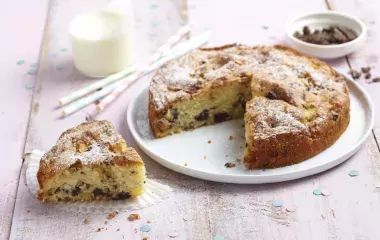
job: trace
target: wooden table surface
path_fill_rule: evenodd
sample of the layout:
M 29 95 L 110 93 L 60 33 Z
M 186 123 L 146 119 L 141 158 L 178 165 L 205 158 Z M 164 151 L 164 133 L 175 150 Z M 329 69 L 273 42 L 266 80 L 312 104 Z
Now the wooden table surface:
M 12 0 L 3 5 L 0 25 L 5 31 L 0 49 L 3 56 L 0 61 L 3 67 L 0 73 L 2 84 L 0 91 L 0 128 L 3 154 L 0 171 L 0 239 L 141 239 L 145 237 L 158 240 L 171 239 L 169 235 L 175 229 L 180 235 L 174 239 L 207 240 L 219 235 L 227 240 L 280 239 L 375 239 L 380 239 L 380 189 L 373 186 L 380 182 L 380 122 L 376 120 L 374 130 L 361 149 L 346 162 L 322 174 L 285 183 L 258 185 L 223 184 L 199 180 L 176 173 L 157 164 L 138 149 L 130 134 L 125 118 L 125 112 L 131 95 L 149 84 L 150 75 L 135 84 L 104 112 L 96 115 L 94 104 L 65 119 L 61 119 L 57 103 L 58 98 L 93 81 L 77 72 L 73 66 L 67 30 L 68 22 L 78 13 L 106 5 L 108 0 Z M 171 186 L 174 190 L 170 198 L 152 207 L 132 212 L 141 214 L 141 220 L 131 222 L 126 219 L 131 212 L 120 213 L 106 224 L 106 214 L 86 214 L 67 212 L 40 203 L 29 191 L 25 182 L 25 167 L 22 156 L 34 149 L 48 150 L 55 142 L 61 132 L 86 120 L 90 116 L 95 119 L 106 119 L 112 121 L 129 145 L 137 148 L 146 164 L 148 177 Z M 320 11 L 328 9 L 325 0 L 289 0 L 285 1 L 273 0 L 260 1 L 256 0 L 143 0 L 135 1 L 138 41 L 137 51 L 140 60 L 145 59 L 187 20 L 196 20 L 198 24 L 191 34 L 200 33 L 206 26 L 212 30 L 212 38 L 209 45 L 218 45 L 234 42 L 250 44 L 270 44 L 283 43 L 285 22 L 291 18 L 309 11 Z M 380 2 L 376 0 L 333 0 L 336 10 L 350 13 L 360 18 L 368 26 L 368 39 L 366 45 L 359 51 L 347 57 L 328 62 L 335 68 L 343 73 L 366 66 L 372 66 L 372 76 L 380 76 L 380 16 L 377 12 L 380 6 Z M 377 118 L 380 111 L 380 83 L 368 84 L 362 79 L 360 83 L 369 93 L 375 105 Z M 272 207 L 273 200 L 280 200 L 287 206 L 296 206 L 295 213 Z M 333 195 L 326 197 L 314 196 L 312 192 L 316 188 L 329 189 Z M 151 232 L 141 232 L 140 227 L 149 220 L 152 227 Z M 360 176 L 353 178 L 348 176 L 349 170 L 359 170 Z M 15 64 L 20 60 L 25 60 L 24 64 Z M 100 227 L 105 227 L 101 232 L 95 231 Z M 89 224 L 84 223 L 85 218 L 90 220 Z M 38 62 L 38 69 L 32 64 Z

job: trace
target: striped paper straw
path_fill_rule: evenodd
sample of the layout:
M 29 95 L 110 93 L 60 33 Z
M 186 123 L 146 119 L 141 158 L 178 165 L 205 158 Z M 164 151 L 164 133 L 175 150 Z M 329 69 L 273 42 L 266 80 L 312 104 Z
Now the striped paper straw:
M 127 69 L 117 73 L 109 76 L 91 85 L 76 91 L 66 96 L 59 99 L 59 105 L 61 106 L 65 105 L 82 97 L 103 87 L 121 79 L 122 78 L 126 77 L 136 71 L 137 71 L 137 67 L 134 65 Z M 188 24 L 182 27 L 181 27 L 179 31 L 174 35 L 169 38 L 165 44 L 158 49 L 156 53 L 149 58 L 149 63 L 152 63 L 156 61 L 167 51 L 174 45 L 178 43 L 189 31 L 191 27 L 191 24 Z
M 142 76 L 146 75 L 150 73 L 161 66 L 157 66 L 157 63 L 155 63 L 150 66 L 147 66 L 146 69 L 140 72 L 136 72 L 136 74 L 140 77 L 128 79 L 126 82 L 121 83 L 118 87 L 113 90 L 111 94 L 110 94 L 100 101 L 100 102 L 97 106 L 97 110 L 100 111 L 104 110 L 108 105 L 114 101 L 128 88 L 130 84 Z M 210 31 L 207 31 L 198 37 L 191 40 L 183 44 L 187 44 L 184 46 L 178 46 L 178 48 L 184 48 L 184 50 L 182 50 L 183 54 L 185 53 L 195 49 L 205 44 L 208 40 L 210 35 Z M 174 54 L 177 57 L 182 54 L 175 54 L 175 52 L 179 50 L 173 49 Z M 180 49 L 179 52 L 181 52 L 182 51 Z
M 182 43 L 177 46 L 165 56 L 143 70 L 137 71 L 125 78 L 117 82 L 111 84 L 105 87 L 101 90 L 94 93 L 80 100 L 65 108 L 62 112 L 62 116 L 67 116 L 90 104 L 112 92 L 115 89 L 121 87 L 126 88 L 133 82 L 139 78 L 150 73 L 159 68 L 164 64 L 169 61 L 189 52 L 203 45 L 208 42 L 209 36 L 209 31 L 200 36 L 192 39 L 186 42 Z M 115 99 L 116 99 L 118 95 L 115 95 Z

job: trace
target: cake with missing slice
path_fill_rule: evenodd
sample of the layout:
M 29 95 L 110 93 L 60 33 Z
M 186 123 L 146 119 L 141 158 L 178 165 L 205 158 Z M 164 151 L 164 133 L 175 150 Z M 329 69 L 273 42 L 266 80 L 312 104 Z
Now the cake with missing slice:
M 38 198 L 43 202 L 78 201 L 103 200 L 119 200 L 137 196 L 143 193 L 146 179 L 145 174 L 145 167 L 143 162 L 137 152 L 132 148 L 128 147 L 125 141 L 115 130 L 112 124 L 107 121 L 94 121 L 83 123 L 64 132 L 59 138 L 56 144 L 42 157 L 37 175 L 40 188 Z
M 230 44 L 225 46 L 210 48 L 202 48 L 169 62 L 155 73 L 150 84 L 148 114 L 151 128 L 155 137 L 160 138 L 173 134 L 244 117 L 246 146 L 244 152 L 244 165 L 250 169 L 280 167 L 298 163 L 319 153 L 333 144 L 347 128 L 350 120 L 350 100 L 348 88 L 343 76 L 334 70 L 326 63 L 312 57 L 302 55 L 293 49 L 283 46 L 248 46 L 240 44 Z

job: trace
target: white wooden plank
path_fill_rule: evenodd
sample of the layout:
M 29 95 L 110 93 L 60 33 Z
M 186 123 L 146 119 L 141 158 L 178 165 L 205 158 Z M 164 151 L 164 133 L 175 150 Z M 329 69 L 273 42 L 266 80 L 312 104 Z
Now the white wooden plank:
M 1 56 L 0 61 L 1 68 L 0 75 L 1 88 L 0 89 L 0 131 L 1 135 L 0 142 L 0 149 L 2 153 L 0 160 L 0 186 L 1 190 L 0 195 L 0 239 L 7 239 L 9 236 L 18 184 L 19 175 L 21 170 L 23 150 L 30 106 L 32 90 L 26 89 L 25 85 L 30 84 L 32 87 L 35 81 L 35 76 L 27 75 L 27 71 L 31 68 L 30 64 L 38 61 L 39 48 L 41 40 L 41 34 L 43 29 L 46 9 L 48 1 L 44 0 L 33 1 L 15 0 L 2 5 L 0 27 L 2 30 L 2 39 L 0 47 L 0 52 Z M 19 65 L 15 63 L 21 60 L 25 60 L 25 65 Z
M 380 193 L 372 184 L 379 180 L 380 158 L 374 138 L 369 138 L 363 148 L 349 161 L 325 173 L 304 179 L 280 184 L 248 185 L 221 184 L 198 180 L 175 173 L 162 167 L 142 154 L 147 167 L 148 177 L 170 185 L 175 190 L 171 198 L 155 206 L 137 212 L 142 216 L 141 220 L 130 223 L 127 219 L 129 213 L 121 213 L 105 227 L 106 214 L 83 214 L 62 212 L 39 203 L 29 192 L 26 186 L 20 184 L 12 230 L 12 239 L 102 239 L 106 238 L 119 239 L 140 239 L 144 236 L 154 239 L 170 239 L 168 233 L 175 228 L 181 235 L 175 239 L 209 239 L 218 234 L 229 239 L 379 239 L 380 234 L 376 229 L 380 214 L 379 200 Z M 306 4 L 302 0 L 282 1 L 242 1 L 190 0 L 188 6 L 190 19 L 197 19 L 200 24 L 195 30 L 194 34 L 201 31 L 205 25 L 212 28 L 213 34 L 211 44 L 221 44 L 237 41 L 250 44 L 269 44 L 282 42 L 284 21 L 297 14 L 307 11 L 316 11 L 325 9 L 324 1 L 313 1 Z M 53 69 L 53 65 L 66 59 L 70 60 L 70 56 L 53 61 L 45 60 L 46 65 L 40 74 L 40 90 L 35 100 L 40 104 L 40 111 L 33 116 L 27 143 L 27 151 L 36 148 L 48 149 L 64 129 L 84 121 L 87 109 L 65 120 L 57 120 L 58 113 L 53 110 L 56 97 L 87 83 L 69 67 L 58 73 Z M 126 139 L 129 145 L 137 147 L 130 135 L 124 116 L 126 106 L 132 94 L 148 84 L 149 78 L 145 78 L 128 91 L 119 101 L 96 118 L 111 120 Z M 65 19 L 76 12 L 70 8 L 74 1 L 67 1 L 56 6 L 52 13 L 57 22 L 52 21 L 51 38 L 49 48 L 56 49 L 60 47 L 58 43 L 62 37 L 60 26 L 64 26 Z M 293 205 L 298 208 L 294 214 L 275 208 L 271 205 L 274 200 L 281 200 L 285 206 Z M 315 196 L 311 193 L 315 188 L 328 189 L 333 193 L 330 197 Z M 152 230 L 148 233 L 141 233 L 139 227 L 148 220 L 152 221 Z M 359 170 L 361 176 L 351 179 L 347 174 L 351 169 Z M 345 68 L 343 60 L 333 63 L 338 67 Z M 140 47 L 143 57 L 148 54 L 144 51 L 149 47 Z M 108 229 L 96 233 L 97 228 L 103 226 Z M 86 217 L 92 223 L 86 226 L 83 222 Z M 192 216 L 192 221 L 186 221 L 182 218 Z M 149 42 L 141 42 L 143 46 L 151 46 Z M 268 26 L 267 31 L 261 26 Z M 153 14 L 145 16 L 154 18 Z M 146 9 L 151 2 L 145 4 Z M 24 181 L 23 174 L 20 181 Z

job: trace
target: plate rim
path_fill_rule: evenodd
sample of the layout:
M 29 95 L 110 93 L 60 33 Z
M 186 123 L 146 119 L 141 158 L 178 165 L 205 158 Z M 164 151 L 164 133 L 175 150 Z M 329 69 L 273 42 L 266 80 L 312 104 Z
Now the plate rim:
M 365 109 L 366 117 L 368 114 L 369 118 L 366 125 L 367 126 L 361 137 L 354 146 L 347 150 L 330 162 L 315 166 L 311 168 L 297 171 L 290 173 L 280 173 L 272 175 L 247 175 L 225 174 L 217 174 L 187 167 L 174 163 L 161 157 L 144 146 L 143 140 L 139 135 L 136 128 L 132 127 L 135 123 L 133 121 L 133 111 L 135 108 L 137 98 L 145 91 L 149 91 L 149 85 L 144 87 L 144 88 L 133 95 L 127 107 L 126 115 L 127 123 L 133 138 L 141 150 L 156 162 L 176 172 L 200 179 L 211 181 L 224 183 L 247 184 L 259 184 L 281 182 L 289 181 L 302 178 L 324 172 L 346 161 L 359 150 L 369 136 L 374 126 L 375 116 L 375 111 L 373 103 L 367 91 L 358 83 L 346 75 L 341 73 L 344 77 L 346 82 L 348 83 L 348 87 L 351 85 L 355 86 L 357 91 L 363 96 L 360 102 L 364 102 L 368 105 L 368 109 Z M 269 181 L 268 178 L 275 178 Z

